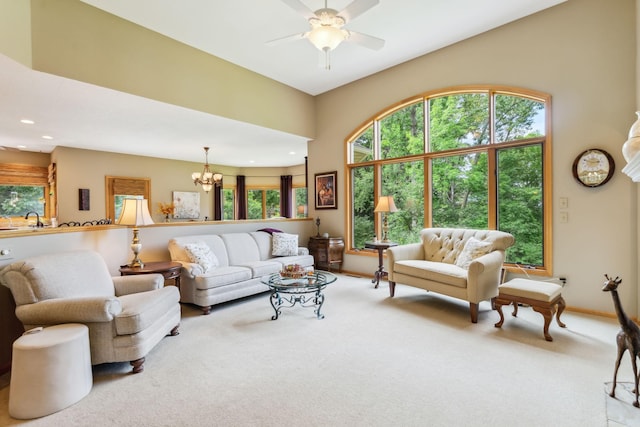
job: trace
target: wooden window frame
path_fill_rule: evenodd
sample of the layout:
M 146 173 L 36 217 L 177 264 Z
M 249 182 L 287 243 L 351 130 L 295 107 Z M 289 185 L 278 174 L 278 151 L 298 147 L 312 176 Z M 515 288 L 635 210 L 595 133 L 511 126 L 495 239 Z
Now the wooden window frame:
M 55 194 L 52 190 L 55 180 L 55 165 L 44 167 L 21 164 L 7 163 L 0 165 L 0 184 L 4 185 L 23 186 L 43 186 L 45 199 L 44 210 L 44 218 L 50 218 L 52 212 L 56 212 L 55 206 L 56 202 Z M 52 174 L 49 170 L 53 170 Z
M 106 218 L 112 219 L 114 225 L 119 218 L 115 218 L 115 195 L 119 194 L 123 194 L 135 196 L 141 196 L 148 201 L 149 206 L 152 206 L 150 197 L 151 191 L 151 178 L 122 177 L 118 176 L 105 176 L 106 198 Z

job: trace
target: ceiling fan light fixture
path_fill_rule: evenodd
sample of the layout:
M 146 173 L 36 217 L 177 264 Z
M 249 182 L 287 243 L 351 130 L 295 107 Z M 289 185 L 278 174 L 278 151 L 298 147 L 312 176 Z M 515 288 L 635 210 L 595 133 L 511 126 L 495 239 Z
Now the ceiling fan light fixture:
M 345 30 L 340 29 L 332 26 L 319 26 L 312 29 L 308 34 L 309 41 L 318 49 L 322 51 L 331 50 L 335 49 L 340 43 L 348 38 L 349 33 Z

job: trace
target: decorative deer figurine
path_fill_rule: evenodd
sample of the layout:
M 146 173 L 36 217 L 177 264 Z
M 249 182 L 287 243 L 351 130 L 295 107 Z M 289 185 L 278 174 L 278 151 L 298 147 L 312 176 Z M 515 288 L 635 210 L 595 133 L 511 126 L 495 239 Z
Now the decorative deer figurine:
M 636 407 L 640 407 L 638 398 L 639 392 L 638 384 L 639 380 L 637 366 L 637 357 L 640 357 L 640 329 L 636 323 L 627 317 L 622 308 L 617 290 L 618 285 L 623 281 L 617 277 L 613 279 L 605 274 L 606 281 L 601 291 L 611 292 L 616 312 L 621 328 L 616 337 L 617 349 L 617 357 L 615 365 L 612 389 L 610 393 L 610 397 L 615 397 L 616 381 L 617 374 L 623 354 L 629 349 L 632 365 L 635 384 L 635 402 L 632 404 Z

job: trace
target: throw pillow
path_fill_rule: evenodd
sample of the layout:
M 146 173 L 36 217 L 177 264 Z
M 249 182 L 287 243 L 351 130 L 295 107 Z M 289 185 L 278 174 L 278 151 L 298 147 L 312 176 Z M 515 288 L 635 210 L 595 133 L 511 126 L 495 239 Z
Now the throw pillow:
M 276 233 L 280 233 L 283 231 L 273 228 L 263 228 L 256 231 L 258 231 L 266 232 L 267 233 L 271 234 Z
M 202 268 L 204 274 L 216 268 L 219 264 L 219 262 L 217 258 L 206 243 L 202 241 L 196 241 L 196 242 L 184 244 L 184 248 L 191 262 L 199 264 Z
M 297 255 L 298 247 L 298 235 L 290 234 L 281 232 L 279 233 L 272 233 L 272 256 L 292 256 Z
M 471 262 L 475 259 L 485 254 L 489 253 L 492 249 L 492 244 L 489 242 L 484 242 L 477 239 L 473 237 L 469 238 L 460 254 L 456 260 L 455 264 L 461 268 L 468 269 Z

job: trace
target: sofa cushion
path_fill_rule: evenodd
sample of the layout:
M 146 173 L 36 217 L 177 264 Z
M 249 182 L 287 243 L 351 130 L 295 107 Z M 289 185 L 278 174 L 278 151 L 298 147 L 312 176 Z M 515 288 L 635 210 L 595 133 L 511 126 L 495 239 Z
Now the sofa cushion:
M 263 277 L 275 273 L 279 272 L 281 269 L 281 263 L 274 260 L 268 260 L 266 261 L 257 261 L 240 264 L 239 266 L 249 268 L 252 273 L 252 278 Z
M 487 241 L 481 241 L 473 237 L 470 237 L 465 244 L 463 249 L 460 254 L 456 260 L 455 264 L 461 268 L 468 269 L 472 261 L 477 258 L 488 253 L 492 250 L 492 243 Z
M 472 237 L 480 241 L 492 242 L 492 250 L 498 250 L 503 251 L 514 244 L 514 237 L 507 233 L 501 231 L 491 230 L 487 230 L 444 228 L 424 228 L 420 234 L 424 249 L 424 259 L 431 261 L 436 261 L 454 264 L 460 255 L 467 241 Z
M 260 254 L 258 246 L 254 238 L 248 233 L 227 233 L 219 235 L 225 245 L 228 256 L 230 266 L 239 265 L 249 262 L 260 260 Z
M 263 261 L 272 259 L 273 258 L 271 254 L 272 250 L 272 234 L 262 231 L 258 231 L 254 232 L 249 233 L 255 241 L 258 247 L 259 255 L 259 259 Z
M 118 297 L 123 309 L 115 318 L 116 335 L 130 335 L 135 334 L 146 329 L 159 319 L 166 313 L 171 311 L 179 301 L 179 290 L 174 286 L 167 286 L 163 288 L 153 291 L 135 293 Z
M 293 256 L 272 258 L 273 261 L 276 261 L 283 266 L 291 264 L 298 264 L 304 267 L 309 267 L 314 265 L 314 259 L 312 255 L 306 254 L 301 254 Z M 305 247 L 300 249 L 306 249 Z
M 272 238 L 272 256 L 292 256 L 297 255 L 298 249 L 298 235 L 285 233 L 273 233 Z
M 395 262 L 393 268 L 395 274 L 402 274 L 427 280 L 451 285 L 456 287 L 463 288 L 467 288 L 467 270 L 453 264 L 438 262 L 419 260 L 404 260 Z
M 201 290 L 206 290 L 227 285 L 249 280 L 252 278 L 252 270 L 246 267 L 234 266 L 229 266 L 227 267 L 220 267 L 209 272 L 201 276 L 196 277 L 195 280 L 196 289 Z
M 184 245 L 185 250 L 191 262 L 198 264 L 202 267 L 202 272 L 206 273 L 220 265 L 218 260 L 209 247 L 204 241 L 197 241 L 192 243 L 188 243 Z

